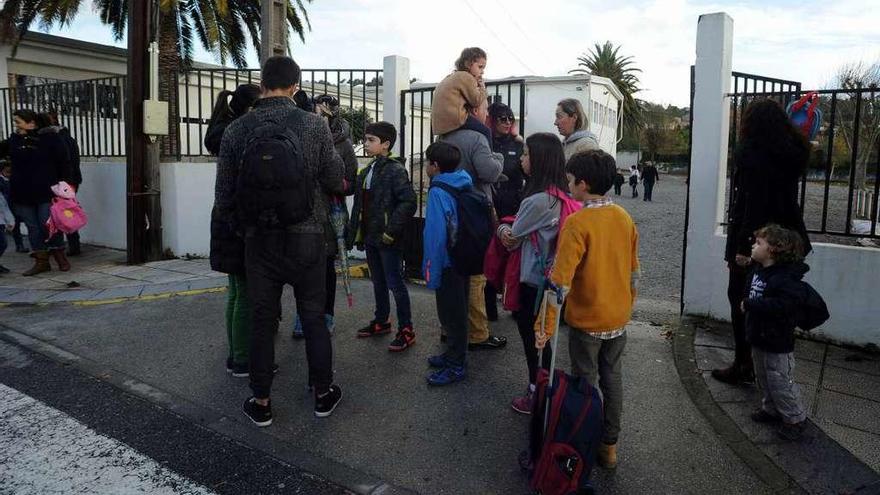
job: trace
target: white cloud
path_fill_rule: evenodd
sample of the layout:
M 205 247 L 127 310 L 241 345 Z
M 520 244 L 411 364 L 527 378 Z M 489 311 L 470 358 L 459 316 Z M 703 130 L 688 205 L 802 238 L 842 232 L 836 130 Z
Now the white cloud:
M 482 46 L 489 54 L 488 77 L 495 78 L 526 74 L 561 75 L 576 67 L 576 57 L 606 39 L 622 47 L 620 53 L 632 56 L 642 73 L 643 98 L 664 103 L 687 105 L 689 66 L 693 63 L 697 19 L 700 14 L 725 11 L 734 19 L 734 70 L 802 81 L 806 87 L 823 85 L 830 80 L 835 68 L 845 61 L 880 58 L 880 15 L 868 0 L 805 1 L 795 2 L 791 0 L 728 2 L 713 0 L 640 0 L 612 3 L 595 0 L 448 0 L 442 3 L 424 0 L 317 0 L 308 6 L 313 31 L 306 34 L 306 44 L 293 40 L 293 56 L 306 68 L 381 68 L 383 55 L 396 54 L 411 58 L 411 75 L 427 82 L 438 80 L 451 70 L 454 59 L 464 46 Z M 109 28 L 99 33 L 93 23 L 97 21 L 91 12 L 84 12 L 69 30 L 54 32 L 88 40 L 110 40 Z M 197 59 L 214 62 L 210 55 L 199 50 Z M 249 59 L 255 67 L 257 58 L 253 53 Z

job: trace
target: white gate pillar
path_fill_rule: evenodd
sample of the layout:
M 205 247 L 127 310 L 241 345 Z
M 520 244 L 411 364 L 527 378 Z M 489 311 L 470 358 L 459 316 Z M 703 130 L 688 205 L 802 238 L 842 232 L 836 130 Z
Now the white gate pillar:
M 692 110 L 693 114 L 691 161 L 691 170 L 689 182 L 689 208 L 683 300 L 685 313 L 715 316 L 726 316 L 727 304 L 719 285 L 726 287 L 727 282 L 726 271 L 722 262 L 724 241 L 720 228 L 724 214 L 729 122 L 729 100 L 725 95 L 729 93 L 731 83 L 733 19 L 724 13 L 701 15 L 698 22 L 695 73 L 695 91 Z
M 410 61 L 408 58 L 396 55 L 384 56 L 383 73 L 383 120 L 393 124 L 400 133 L 400 92 L 410 88 Z M 397 139 L 392 149 L 395 154 L 399 154 L 400 150 L 400 140 Z

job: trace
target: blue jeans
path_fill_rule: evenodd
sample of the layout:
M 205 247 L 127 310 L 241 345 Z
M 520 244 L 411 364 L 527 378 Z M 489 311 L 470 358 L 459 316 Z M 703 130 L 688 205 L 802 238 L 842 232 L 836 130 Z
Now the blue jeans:
M 63 234 L 57 233 L 47 241 L 48 235 L 48 230 L 46 227 L 46 222 L 49 218 L 50 214 L 50 202 L 35 205 L 19 204 L 14 205 L 15 213 L 27 227 L 29 240 L 32 251 L 44 251 L 48 249 L 64 249 L 64 241 Z
M 403 279 L 402 252 L 394 248 L 368 246 L 366 248 L 367 261 L 373 286 L 376 307 L 374 315 L 374 321 L 383 323 L 389 320 L 390 312 L 389 290 L 393 293 L 397 312 L 398 328 L 412 325 L 410 303 L 407 289 Z

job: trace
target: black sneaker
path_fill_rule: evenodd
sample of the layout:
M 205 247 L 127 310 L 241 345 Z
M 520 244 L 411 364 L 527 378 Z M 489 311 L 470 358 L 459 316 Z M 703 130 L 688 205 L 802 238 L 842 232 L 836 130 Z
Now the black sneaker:
M 387 321 L 383 323 L 371 321 L 368 325 L 358 330 L 356 334 L 358 338 L 366 338 L 374 336 L 386 334 L 391 332 L 391 323 Z
M 314 413 L 316 417 L 322 418 L 330 416 L 338 405 L 342 397 L 342 392 L 340 387 L 336 385 L 331 385 L 326 393 L 320 394 L 316 392 L 315 397 L 315 406 Z
M 260 427 L 266 427 L 272 425 L 271 400 L 265 407 L 257 403 L 255 398 L 251 397 L 245 401 L 242 408 L 245 415 L 256 425 Z
M 759 423 L 771 424 L 772 423 L 779 423 L 782 419 L 778 416 L 768 412 L 761 408 L 753 412 L 750 416 L 753 421 Z
M 233 363 L 231 373 L 233 377 L 240 378 L 245 378 L 249 377 L 249 363 L 237 364 L 239 363 Z M 273 366 L 272 370 L 273 374 L 277 374 L 279 371 L 279 366 L 276 362 Z
M 10 272 L 10 270 L 2 265 L 0 265 L 0 274 L 5 274 Z M 0 233 L 0 235 L 6 235 L 1 233 Z
M 226 370 L 229 374 L 233 372 L 233 368 L 234 362 L 233 364 L 233 359 L 230 355 L 230 357 L 227 357 L 226 364 Z
M 781 423 L 777 431 L 777 435 L 781 438 L 788 441 L 799 441 L 803 438 L 806 425 L 804 420 L 799 423 Z

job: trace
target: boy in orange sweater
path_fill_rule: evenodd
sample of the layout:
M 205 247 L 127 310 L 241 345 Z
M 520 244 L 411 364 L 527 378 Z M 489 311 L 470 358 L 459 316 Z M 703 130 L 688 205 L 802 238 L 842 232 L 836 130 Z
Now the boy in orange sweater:
M 636 285 L 640 273 L 638 255 L 638 232 L 629 214 L 605 195 L 613 185 L 616 165 L 612 157 L 601 150 L 592 150 L 572 156 L 565 167 L 572 198 L 585 202 L 583 209 L 569 216 L 560 232 L 557 253 L 550 279 L 553 284 L 569 291 L 566 301 L 565 320 L 571 328 L 569 349 L 573 375 L 585 377 L 601 389 L 605 409 L 602 445 L 599 450 L 599 464 L 607 468 L 616 468 L 623 394 L 621 362 L 626 340 L 626 325 L 630 319 L 636 294 Z M 547 336 L 537 335 L 540 346 Z

